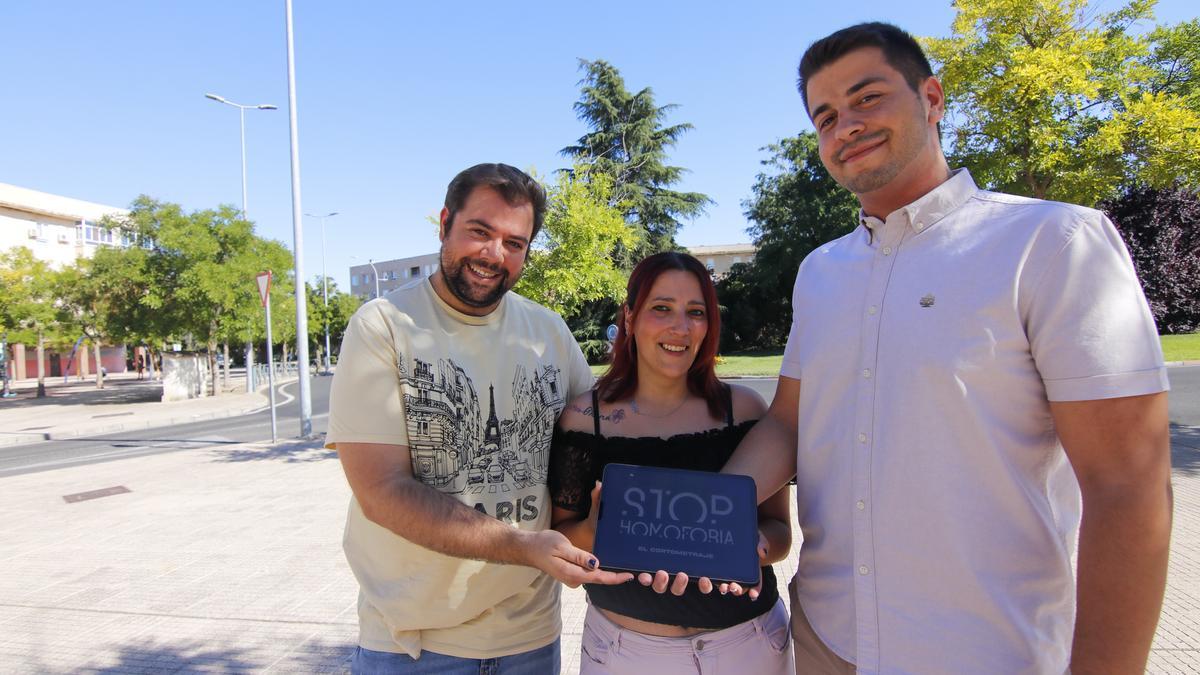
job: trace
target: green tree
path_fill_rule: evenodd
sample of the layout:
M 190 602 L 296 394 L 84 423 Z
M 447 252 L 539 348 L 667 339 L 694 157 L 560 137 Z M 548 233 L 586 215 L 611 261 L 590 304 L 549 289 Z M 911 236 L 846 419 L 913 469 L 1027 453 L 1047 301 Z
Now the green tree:
M 1200 185 L 1200 111 L 1182 89 L 1194 86 L 1195 42 L 1187 43 L 1193 24 L 1137 35 L 1130 28 L 1152 17 L 1153 0 L 1134 0 L 1114 11 L 1102 14 L 1081 0 L 958 0 L 950 38 L 925 38 L 924 43 L 939 72 L 948 100 L 947 128 L 952 162 L 969 168 L 978 182 L 996 190 L 1089 205 L 1115 194 L 1122 183 L 1137 182 L 1163 188 L 1182 176 L 1188 185 Z
M 817 247 L 852 230 L 856 222 L 858 203 L 854 196 L 836 183 L 821 163 L 815 134 L 807 132 L 795 137 L 786 138 L 765 148 L 771 155 L 761 163 L 769 170 L 758 175 L 752 188 L 753 197 L 743 202 L 744 214 L 753 224 L 748 230 L 758 248 L 752 265 L 738 265 L 717 284 L 723 311 L 723 348 L 727 350 L 776 347 L 785 343 L 790 325 L 792 287 L 799 264 L 808 253 Z
M 606 298 L 614 299 L 620 296 L 626 281 L 626 273 L 618 267 L 610 252 L 619 247 L 627 249 L 637 246 L 637 231 L 625 222 L 620 212 L 610 205 L 612 179 L 606 174 L 579 165 L 574 171 L 560 173 L 556 183 L 549 191 L 546 218 L 536 246 L 530 250 L 524 273 L 514 290 L 564 316 L 572 316 L 586 303 Z
M 46 262 L 36 259 L 28 247 L 15 247 L 0 255 L 0 314 L 0 321 L 9 333 L 9 340 L 15 342 L 37 342 L 37 394 L 39 398 L 45 396 L 45 350 L 48 343 L 56 343 L 59 339 L 58 313 L 55 307 L 54 287 L 57 275 Z
M 161 202 L 142 195 L 131 206 L 130 213 L 120 221 L 111 220 L 104 224 L 122 227 L 146 246 L 125 249 L 138 265 L 136 277 L 140 286 L 131 298 L 139 325 L 132 327 L 135 333 L 163 337 L 174 336 L 207 348 L 214 394 L 219 392 L 215 359 L 218 343 L 250 332 L 254 316 L 261 313 L 254 284 L 254 276 L 266 266 L 275 272 L 277 286 L 290 270 L 290 257 L 279 243 L 262 240 L 254 234 L 252 223 L 241 218 L 238 211 L 230 206 L 185 213 L 179 205 Z
M 576 114 L 590 129 L 576 143 L 563 149 L 563 154 L 574 159 L 576 164 L 590 166 L 594 173 L 608 175 L 612 182 L 610 203 L 618 208 L 628 220 L 642 231 L 637 248 L 622 256 L 622 267 L 627 268 L 650 253 L 676 248 L 674 237 L 682 218 L 692 218 L 702 213 L 711 200 L 702 193 L 674 191 L 670 188 L 680 181 L 685 169 L 667 164 L 667 152 L 692 125 L 685 123 L 664 126 L 664 122 L 676 105 L 657 106 L 651 89 L 647 87 L 635 93 L 629 92 L 618 69 L 604 60 L 591 61 L 580 59 L 580 67 L 584 72 L 580 98 L 574 105 Z
M 328 302 L 326 306 L 322 277 L 316 276 L 311 284 L 306 284 L 309 313 L 309 342 L 318 364 L 324 364 L 325 332 L 328 323 L 331 352 L 337 352 L 349 320 L 362 301 L 357 297 L 341 292 L 332 278 L 325 278 L 328 285 Z
M 102 366 L 101 347 L 103 340 L 107 338 L 115 342 L 114 317 L 116 293 L 113 284 L 121 282 L 119 274 L 123 267 L 123 257 L 116 253 L 117 249 L 100 248 L 92 259 L 80 258 L 74 266 L 63 268 L 55 277 L 53 292 L 57 300 L 58 319 L 66 334 L 84 336 L 91 344 L 96 365 L 95 380 L 97 388 L 104 388 L 104 370 Z

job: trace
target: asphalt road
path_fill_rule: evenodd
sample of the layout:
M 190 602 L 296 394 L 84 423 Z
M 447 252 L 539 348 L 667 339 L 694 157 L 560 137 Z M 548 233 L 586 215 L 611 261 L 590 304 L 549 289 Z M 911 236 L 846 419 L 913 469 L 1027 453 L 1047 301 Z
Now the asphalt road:
M 148 455 L 222 445 L 229 445 L 270 440 L 270 411 L 265 408 L 258 412 L 241 416 L 199 421 L 186 424 L 62 440 L 54 440 L 28 445 L 0 447 L 0 477 L 22 474 Z M 300 431 L 298 383 L 294 381 L 277 386 L 277 439 L 298 439 Z M 324 434 L 327 427 L 331 377 L 316 376 L 311 379 L 312 425 L 314 435 Z
M 270 436 L 269 410 L 247 415 L 101 436 L 44 442 L 31 445 L 0 447 L 0 477 L 161 453 L 268 440 Z M 1200 428 L 1200 365 L 1168 369 L 1172 390 L 1170 397 L 1170 417 L 1173 425 Z M 298 438 L 299 433 L 299 405 L 296 396 L 297 382 L 277 386 L 277 427 L 279 440 Z M 313 377 L 312 381 L 312 421 L 314 434 L 323 434 L 327 427 L 331 377 Z M 774 396 L 776 378 L 744 378 L 737 381 L 756 390 L 769 402 Z

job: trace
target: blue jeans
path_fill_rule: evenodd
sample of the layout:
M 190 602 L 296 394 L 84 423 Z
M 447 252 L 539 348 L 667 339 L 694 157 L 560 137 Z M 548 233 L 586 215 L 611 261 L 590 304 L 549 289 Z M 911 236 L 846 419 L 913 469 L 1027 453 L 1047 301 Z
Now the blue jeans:
M 557 675 L 560 671 L 560 640 L 556 639 L 553 643 L 542 648 L 509 656 L 485 659 L 473 659 L 444 655 L 422 650 L 419 660 L 405 654 L 374 651 L 359 647 L 355 651 L 351 668 L 353 675 L 383 675 L 392 673 L 454 675 Z

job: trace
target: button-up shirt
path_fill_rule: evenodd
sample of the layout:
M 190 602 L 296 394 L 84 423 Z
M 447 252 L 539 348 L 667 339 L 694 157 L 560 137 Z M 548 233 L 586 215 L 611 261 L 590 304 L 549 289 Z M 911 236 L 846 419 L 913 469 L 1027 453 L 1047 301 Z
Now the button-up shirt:
M 1073 548 L 1080 515 L 1080 492 L 1055 430 L 1048 401 L 1089 400 L 1156 393 L 1168 387 L 1155 326 L 1126 250 L 1112 223 L 1096 210 L 979 190 L 964 169 L 940 186 L 883 220 L 863 215 L 857 230 L 812 252 L 800 266 L 793 294 L 794 319 L 780 374 L 801 380 L 798 422 L 798 514 L 804 537 L 796 579 L 801 607 L 815 631 L 833 651 L 865 673 L 1064 672 L 1068 664 L 1074 620 Z

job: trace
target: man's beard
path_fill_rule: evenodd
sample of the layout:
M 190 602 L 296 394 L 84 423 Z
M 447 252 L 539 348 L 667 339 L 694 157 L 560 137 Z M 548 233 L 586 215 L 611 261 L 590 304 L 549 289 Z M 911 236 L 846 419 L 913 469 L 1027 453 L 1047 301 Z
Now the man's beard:
M 453 295 L 467 306 L 478 308 L 485 308 L 496 304 L 501 298 L 516 282 L 510 283 L 507 271 L 464 258 L 459 259 L 455 264 L 443 257 L 439 266 L 444 281 Z M 500 272 L 499 283 L 492 289 L 481 289 L 472 283 L 471 272 L 467 268 L 467 262 L 478 268 L 490 272 Z

